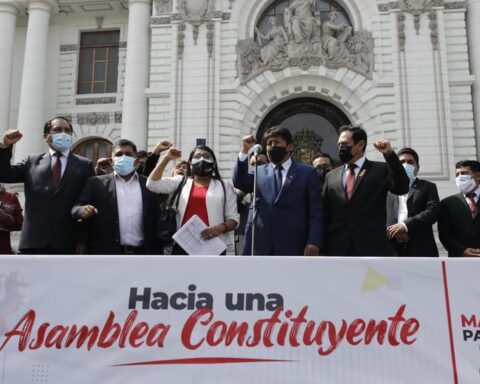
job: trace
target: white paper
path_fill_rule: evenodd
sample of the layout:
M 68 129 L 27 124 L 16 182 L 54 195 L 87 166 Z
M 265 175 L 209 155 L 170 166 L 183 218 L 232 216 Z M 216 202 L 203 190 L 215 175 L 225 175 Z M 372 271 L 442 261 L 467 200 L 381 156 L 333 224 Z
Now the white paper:
M 220 238 L 216 237 L 207 240 L 203 240 L 200 234 L 207 226 L 197 215 L 193 215 L 173 236 L 173 239 L 190 255 L 219 255 L 225 250 L 227 246 Z

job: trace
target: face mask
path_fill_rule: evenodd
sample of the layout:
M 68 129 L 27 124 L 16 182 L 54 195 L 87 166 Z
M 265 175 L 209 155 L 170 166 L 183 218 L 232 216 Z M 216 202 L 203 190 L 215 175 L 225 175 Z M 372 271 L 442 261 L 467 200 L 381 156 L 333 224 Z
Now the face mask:
M 72 136 L 63 132 L 61 133 L 57 133 L 50 135 L 52 136 L 52 140 L 51 145 L 55 150 L 59 152 L 63 152 L 70 149 L 72 144 Z
M 114 157 L 114 166 L 113 166 L 116 173 L 117 173 L 121 176 L 125 176 L 131 174 L 135 169 L 134 163 L 136 158 L 124 155 L 122 156 Z
M 351 152 L 352 146 L 349 146 L 345 147 L 341 147 L 339 150 L 339 157 L 342 163 L 346 163 L 353 158 L 353 156 Z
M 476 182 L 472 175 L 459 175 L 456 179 L 456 184 L 458 188 L 462 193 L 466 194 L 470 192 L 475 189 L 476 185 Z
M 269 158 L 271 162 L 277 164 L 281 162 L 285 157 L 287 154 L 287 148 L 282 146 L 276 146 L 269 148 L 267 152 Z
M 197 176 L 201 177 L 205 177 L 210 176 L 213 174 L 213 161 L 209 159 L 205 159 L 201 158 L 202 159 L 193 159 L 192 162 L 192 173 Z
M 413 165 L 405 163 L 403 166 L 408 177 L 409 177 L 411 183 L 415 178 L 415 169 Z

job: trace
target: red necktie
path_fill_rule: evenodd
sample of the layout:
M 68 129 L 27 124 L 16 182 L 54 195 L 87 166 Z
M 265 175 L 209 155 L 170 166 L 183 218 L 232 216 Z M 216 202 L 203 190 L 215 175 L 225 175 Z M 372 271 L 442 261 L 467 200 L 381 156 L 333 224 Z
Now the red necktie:
M 346 177 L 345 188 L 347 199 L 350 200 L 352 196 L 355 180 L 355 174 L 354 169 L 358 166 L 355 164 L 349 164 L 347 169 L 346 172 Z
M 60 183 L 61 177 L 61 163 L 60 159 L 63 153 L 57 152 L 53 155 L 53 158 L 55 158 L 55 163 L 53 164 L 52 171 L 52 182 L 54 191 L 58 189 Z
M 467 197 L 468 202 L 472 215 L 475 213 L 477 206 L 476 208 L 475 197 L 475 193 L 473 192 L 471 192 L 466 195 Z

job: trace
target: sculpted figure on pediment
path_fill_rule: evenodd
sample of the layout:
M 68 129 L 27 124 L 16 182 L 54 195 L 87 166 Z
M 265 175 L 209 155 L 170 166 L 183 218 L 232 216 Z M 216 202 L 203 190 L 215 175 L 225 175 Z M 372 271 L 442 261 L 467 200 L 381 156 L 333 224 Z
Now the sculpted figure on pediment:
M 322 27 L 323 31 L 322 39 L 323 41 L 323 48 L 328 57 L 340 60 L 348 58 L 351 56 L 345 44 L 345 43 L 352 35 L 352 27 L 343 24 L 338 26 L 336 23 L 337 15 L 335 11 L 331 12 L 329 21 L 324 22 Z
M 291 39 L 297 44 L 305 42 L 309 42 L 313 38 L 315 33 L 316 21 L 314 17 L 313 8 L 316 0 L 294 0 L 284 12 L 284 16 L 285 24 Z
M 276 18 L 273 16 L 269 18 L 271 26 L 270 30 L 266 34 L 262 34 L 256 26 L 255 30 L 259 41 L 259 45 L 262 46 L 260 38 L 261 39 L 270 41 L 266 45 L 261 48 L 261 58 L 262 64 L 275 66 L 282 65 L 285 61 L 286 53 L 285 48 L 288 38 L 285 30 L 283 26 L 278 24 Z

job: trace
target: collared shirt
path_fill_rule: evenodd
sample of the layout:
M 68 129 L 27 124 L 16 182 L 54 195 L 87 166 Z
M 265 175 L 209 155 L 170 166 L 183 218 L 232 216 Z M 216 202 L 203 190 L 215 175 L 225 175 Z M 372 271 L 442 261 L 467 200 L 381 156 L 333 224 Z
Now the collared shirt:
M 281 172 L 282 172 L 282 186 L 283 186 L 286 180 L 286 177 L 288 173 L 288 171 L 292 163 L 291 157 L 289 157 L 285 162 L 281 163 L 281 164 L 283 168 Z M 249 155 L 242 152 L 240 152 L 238 157 L 240 161 L 244 161 L 247 160 Z M 272 162 L 272 165 L 275 169 L 275 166 Z
M 61 152 L 62 156 L 59 158 L 61 162 L 61 174 L 62 178 L 65 171 L 70 150 L 68 150 Z M 56 151 L 50 147 L 49 146 L 49 151 L 51 158 L 51 169 L 53 170 L 54 163 L 59 159 L 53 155 L 59 151 Z
M 138 247 L 144 245 L 143 211 L 142 191 L 140 186 L 138 174 L 136 173 L 126 182 L 121 176 L 114 172 L 117 200 L 118 214 L 119 218 L 120 244 L 123 246 L 129 246 Z
M 360 171 L 366 159 L 366 158 L 365 154 L 364 156 L 357 160 L 355 163 L 357 165 L 354 170 L 355 175 L 355 179 L 357 178 Z M 343 187 L 345 187 L 347 174 L 347 171 L 349 167 L 349 165 L 348 163 L 344 165 L 343 180 L 342 178 Z
M 474 195 L 474 201 L 477 205 L 480 198 L 480 188 L 478 185 L 475 191 L 473 191 Z M 468 205 L 470 200 L 467 196 L 467 195 L 462 193 Z

